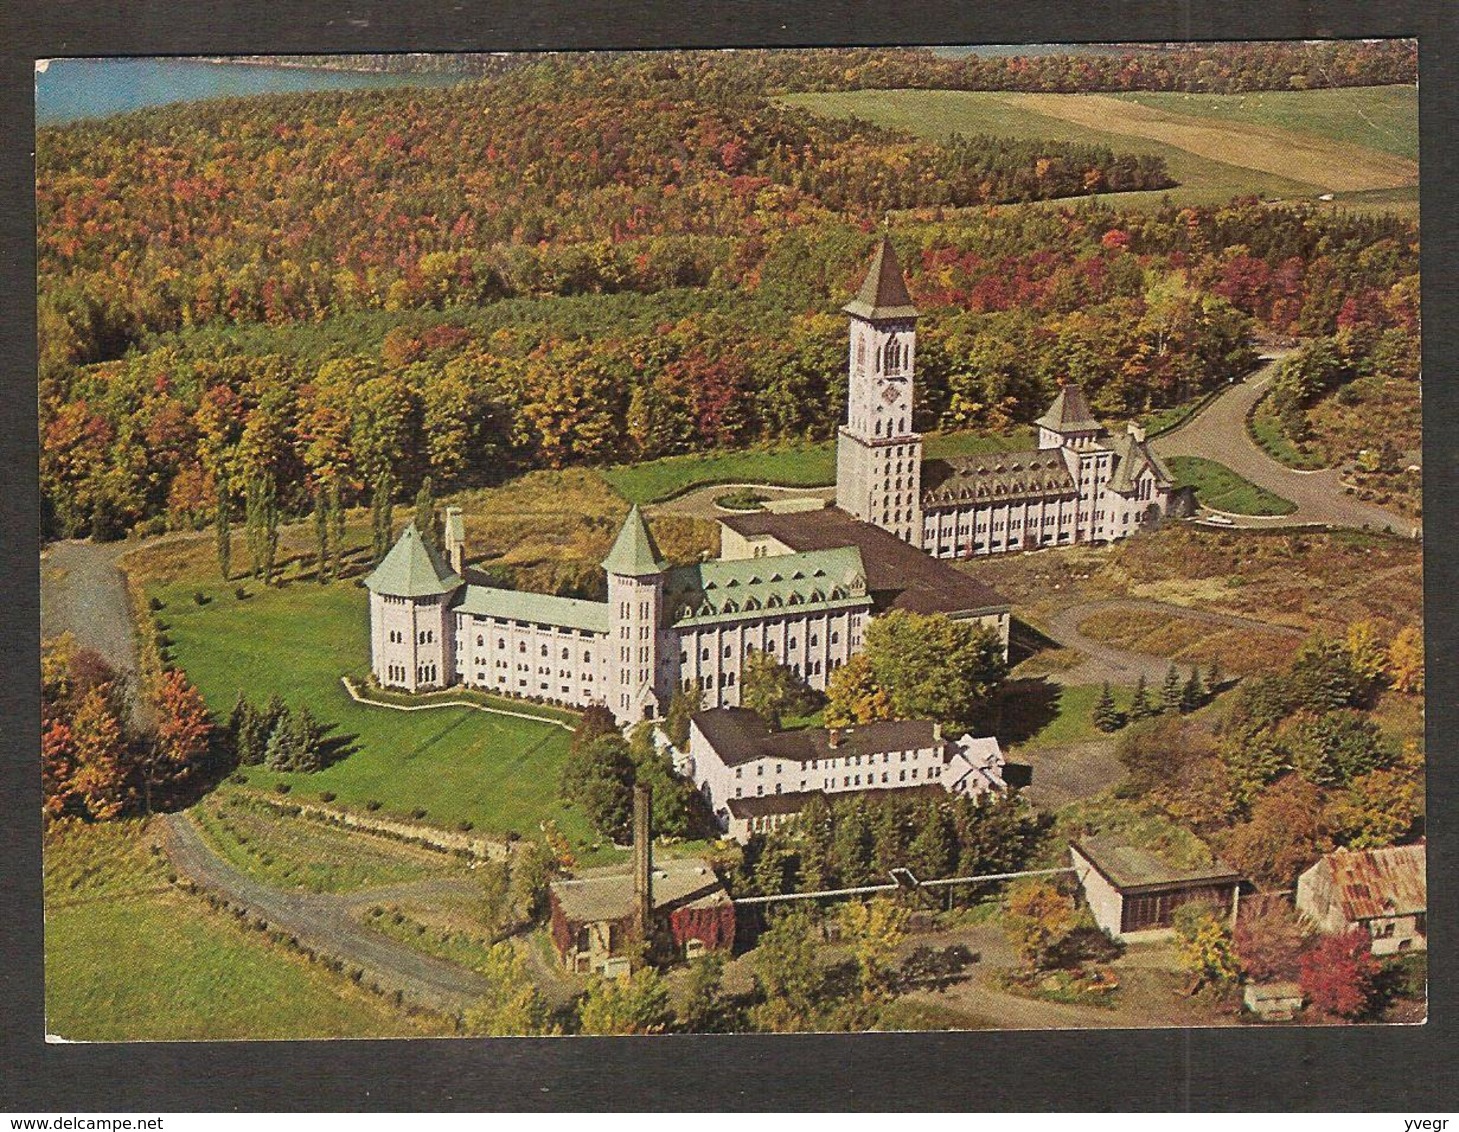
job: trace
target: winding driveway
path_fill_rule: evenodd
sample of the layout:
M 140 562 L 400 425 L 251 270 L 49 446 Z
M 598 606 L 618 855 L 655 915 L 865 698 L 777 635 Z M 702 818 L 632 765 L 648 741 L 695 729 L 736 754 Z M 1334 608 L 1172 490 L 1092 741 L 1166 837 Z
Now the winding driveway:
M 168 855 L 178 872 L 199 885 L 220 894 L 319 951 L 361 968 L 419 1004 L 448 1014 L 462 1009 L 483 995 L 488 984 L 480 974 L 413 949 L 359 923 L 350 911 L 370 902 L 418 893 L 424 888 L 438 891 L 452 882 L 435 880 L 371 889 L 345 894 L 326 894 L 284 890 L 257 882 L 229 865 L 208 847 L 185 812 L 165 815 Z
M 1248 434 L 1247 415 L 1270 387 L 1284 354 L 1270 357 L 1264 366 L 1247 380 L 1235 384 L 1180 427 L 1153 440 L 1153 447 L 1160 457 L 1194 456 L 1216 461 L 1250 481 L 1298 505 L 1296 513 L 1280 516 L 1231 516 L 1234 526 L 1256 528 L 1311 524 L 1370 529 L 1405 534 L 1422 529 L 1416 521 L 1346 494 L 1337 468 L 1303 472 L 1288 467 L 1265 453 Z
M 1113 684 L 1134 684 L 1142 674 L 1149 685 L 1159 686 L 1172 662 L 1166 658 L 1119 648 L 1087 636 L 1080 631 L 1080 626 L 1096 614 L 1112 610 L 1127 610 L 1165 614 L 1224 628 L 1244 628 L 1298 637 L 1306 636 L 1305 630 L 1232 614 L 1194 609 L 1151 599 L 1129 598 L 1112 598 L 1074 604 L 1060 610 L 1047 619 L 1045 626 L 1050 636 L 1062 645 L 1079 651 L 1087 658 L 1074 667 L 1047 675 L 1050 681 L 1067 685 L 1092 685 L 1108 681 Z

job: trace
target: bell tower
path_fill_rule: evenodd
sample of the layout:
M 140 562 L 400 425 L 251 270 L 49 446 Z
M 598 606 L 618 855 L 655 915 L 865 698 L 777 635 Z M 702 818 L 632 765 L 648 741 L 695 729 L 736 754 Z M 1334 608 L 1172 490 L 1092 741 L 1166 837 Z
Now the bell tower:
M 917 315 L 889 237 L 883 237 L 857 296 L 842 309 L 849 315 L 849 378 L 847 419 L 837 435 L 837 505 L 854 517 L 885 529 L 914 546 L 923 546 L 920 486 L 922 441 L 913 424 L 916 321 Z

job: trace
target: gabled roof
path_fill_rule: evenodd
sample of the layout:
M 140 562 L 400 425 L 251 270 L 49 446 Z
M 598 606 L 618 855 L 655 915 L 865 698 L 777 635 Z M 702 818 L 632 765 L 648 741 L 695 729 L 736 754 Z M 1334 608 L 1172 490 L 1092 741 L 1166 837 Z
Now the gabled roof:
M 1108 485 L 1110 490 L 1127 495 L 1134 490 L 1136 479 L 1147 465 L 1151 468 L 1158 482 L 1168 487 L 1174 485 L 1173 477 L 1147 444 L 1128 432 L 1113 439 L 1112 445 L 1115 453 L 1115 467 Z
M 631 870 L 620 865 L 600 868 L 583 870 L 572 878 L 555 880 L 550 885 L 551 892 L 565 918 L 571 923 L 590 923 L 626 919 L 634 913 L 634 880 Z M 729 903 L 729 897 L 711 863 L 699 858 L 667 858 L 654 861 L 651 886 L 654 911 L 660 912 L 687 906 L 713 907 Z
M 883 236 L 871 263 L 868 273 L 856 297 L 842 308 L 846 313 L 868 320 L 914 319 L 918 314 L 911 298 L 889 237 Z
M 747 708 L 718 708 L 696 713 L 692 720 L 725 766 L 743 765 L 762 758 L 779 759 L 802 764 L 829 759 L 926 749 L 943 744 L 945 762 L 946 746 L 934 722 L 929 720 L 899 720 L 874 722 L 836 731 L 836 746 L 831 743 L 832 733 L 827 729 L 773 731 L 759 714 Z
M 669 624 L 691 623 L 700 618 L 765 617 L 800 610 L 871 606 L 860 548 L 845 546 L 756 559 L 714 560 L 669 570 L 664 588 L 666 617 Z
M 1068 383 L 1063 386 L 1048 411 L 1034 423 L 1057 432 L 1072 432 L 1103 431 L 1103 427 L 1094 418 L 1080 386 L 1074 383 Z
M 372 592 L 390 596 L 414 598 L 452 593 L 463 584 L 463 579 L 453 571 L 436 550 L 424 541 L 411 522 L 377 568 L 365 579 L 365 584 Z
M 1314 868 L 1326 867 L 1331 870 L 1333 893 L 1343 909 L 1345 919 L 1351 922 L 1397 915 L 1408 915 L 1427 911 L 1425 845 L 1417 844 L 1358 851 L 1341 849 L 1326 855 Z
M 523 591 L 517 591 L 469 584 L 455 610 L 462 613 L 556 626 L 606 635 L 610 631 L 608 603 L 591 601 Z
M 648 527 L 637 505 L 633 505 L 614 543 L 602 566 L 608 573 L 632 577 L 641 577 L 661 573 L 664 565 Z

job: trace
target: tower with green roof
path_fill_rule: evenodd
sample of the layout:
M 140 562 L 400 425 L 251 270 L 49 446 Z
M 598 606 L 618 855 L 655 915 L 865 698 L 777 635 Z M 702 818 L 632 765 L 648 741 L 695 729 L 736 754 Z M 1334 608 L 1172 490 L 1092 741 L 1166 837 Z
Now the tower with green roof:
M 851 319 L 847 418 L 837 439 L 837 505 L 854 517 L 884 529 L 920 548 L 923 540 L 921 505 L 922 440 L 913 422 L 916 321 L 918 317 L 889 237 L 883 237 L 856 298 L 842 308 Z
M 656 676 L 659 660 L 659 632 L 662 616 L 665 565 L 646 522 L 636 504 L 630 511 L 610 551 L 602 564 L 607 576 L 610 633 L 608 706 L 620 720 L 631 721 L 659 716 L 666 705 L 661 705 L 655 692 Z
M 465 582 L 436 551 L 420 536 L 413 523 L 407 527 L 386 556 L 364 582 L 370 593 L 372 670 L 381 685 L 412 691 L 456 683 L 456 636 L 451 604 Z

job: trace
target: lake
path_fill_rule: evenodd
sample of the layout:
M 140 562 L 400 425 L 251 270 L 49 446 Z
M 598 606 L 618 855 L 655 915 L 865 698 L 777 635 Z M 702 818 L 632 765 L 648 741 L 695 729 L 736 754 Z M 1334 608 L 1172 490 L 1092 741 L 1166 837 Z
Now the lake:
M 197 59 L 154 58 L 98 58 L 50 60 L 35 76 L 37 124 L 46 125 L 99 117 L 155 106 L 206 99 L 305 91 L 407 86 L 440 86 L 460 81 L 461 76 L 441 74 L 397 74 L 330 70 L 307 67 L 204 62 Z

